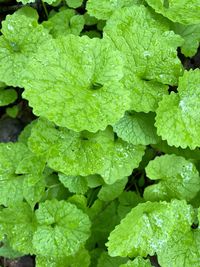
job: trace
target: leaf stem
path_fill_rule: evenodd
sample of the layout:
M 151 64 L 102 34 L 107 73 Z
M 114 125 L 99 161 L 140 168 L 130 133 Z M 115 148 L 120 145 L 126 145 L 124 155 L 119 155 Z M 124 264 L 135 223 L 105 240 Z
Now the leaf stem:
M 46 6 L 46 5 L 43 0 L 41 0 L 42 6 L 43 6 L 46 17 L 48 18 L 48 12 Z

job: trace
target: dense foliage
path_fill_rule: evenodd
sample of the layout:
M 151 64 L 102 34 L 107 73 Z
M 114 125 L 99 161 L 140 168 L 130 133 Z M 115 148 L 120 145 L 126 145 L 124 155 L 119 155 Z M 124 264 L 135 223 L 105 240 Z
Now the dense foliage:
M 0 142 L 0 239 L 3 245 L 0 249 L 0 255 L 9 258 L 16 258 L 28 254 L 36 256 L 36 267 L 146 267 L 153 266 L 170 267 L 200 267 L 200 230 L 198 225 L 200 217 L 200 165 L 200 69 L 186 69 L 181 59 L 194 56 L 197 52 L 200 40 L 200 0 L 100 0 L 70 0 L 60 1 L 48 0 L 44 1 L 42 11 L 36 8 L 33 0 L 22 0 L 17 10 L 13 14 L 8 14 L 2 22 L 0 41 L 0 105 L 4 111 L 3 118 L 11 117 L 20 120 L 24 110 L 20 103 L 28 103 L 29 112 L 33 111 L 31 119 L 25 122 L 22 131 L 15 142 Z

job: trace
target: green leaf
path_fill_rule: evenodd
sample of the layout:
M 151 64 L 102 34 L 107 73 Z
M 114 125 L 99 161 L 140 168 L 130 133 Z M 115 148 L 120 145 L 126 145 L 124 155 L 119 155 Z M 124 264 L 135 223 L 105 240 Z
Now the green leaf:
M 104 130 L 108 124 L 113 124 L 121 118 L 129 107 L 130 102 L 129 97 L 129 92 L 125 90 L 121 81 L 123 74 L 123 60 L 121 54 L 117 51 L 111 48 L 110 44 L 104 40 L 96 39 L 91 39 L 85 36 L 81 37 L 72 35 L 68 35 L 48 42 L 48 45 L 43 46 L 41 45 L 36 57 L 30 61 L 28 70 L 31 77 L 25 77 L 23 83 L 25 90 L 23 96 L 27 99 L 35 114 L 44 117 L 60 126 L 66 127 L 75 131 L 87 130 L 95 133 L 99 129 Z
M 177 23 L 173 23 L 175 24 L 172 24 L 172 28 L 175 33 L 180 35 L 184 38 L 184 42 L 181 47 L 181 52 L 187 57 L 191 57 L 195 55 L 199 46 L 200 40 L 200 24 L 192 25 L 185 25 Z
M 56 129 L 54 125 L 44 120 L 40 119 L 37 124 L 33 127 L 31 135 L 29 139 L 29 146 L 32 151 L 39 155 L 46 156 L 49 167 L 55 170 L 63 173 L 69 176 L 86 176 L 94 174 L 100 174 L 106 183 L 111 184 L 131 174 L 134 168 L 138 167 L 144 153 L 144 146 L 136 146 L 127 143 L 119 139 L 115 141 L 113 132 L 109 127 L 104 131 L 100 131 L 96 133 L 83 132 L 77 133 L 64 128 Z
M 109 0 L 100 0 L 102 1 L 94 0 L 88 0 L 87 3 L 86 8 L 87 10 L 90 15 L 95 17 L 98 19 L 106 20 L 109 19 L 115 10 L 120 9 L 123 7 L 128 6 L 132 6 L 132 5 L 143 1 L 137 0 L 115 0 L 117 1 Z
M 200 231 L 198 230 L 192 230 L 186 233 L 176 232 L 175 232 L 168 241 L 166 246 L 161 250 L 163 251 L 158 252 L 158 260 L 160 265 L 163 266 L 169 267 L 186 266 L 184 267 L 198 266 L 200 261 Z
M 17 92 L 13 89 L 6 89 L 0 88 L 0 107 L 3 106 L 5 106 L 13 102 L 17 99 Z
M 140 144 L 144 145 L 153 144 L 157 143 L 159 140 L 159 138 L 156 133 L 156 129 L 154 126 L 154 114 L 152 113 L 144 114 L 146 113 L 127 112 L 125 116 L 116 123 L 113 128 L 117 135 L 125 141 L 132 144 L 136 145 Z
M 0 256 L 5 258 L 12 259 L 18 258 L 22 256 L 23 256 L 23 254 L 14 250 L 13 249 L 10 245 L 6 239 L 3 239 L 5 240 L 1 240 L 3 241 L 3 245 L 0 248 Z
M 132 209 L 132 208 L 136 207 L 139 203 L 144 202 L 144 199 L 137 194 L 137 193 L 132 191 L 128 191 L 128 192 L 125 191 L 119 196 L 118 201 L 119 199 L 119 203 L 117 211 L 120 218 L 123 219 Z
M 111 201 L 118 197 L 123 191 L 128 180 L 128 178 L 126 177 L 110 185 L 104 184 L 106 185 L 103 185 L 98 194 L 98 198 L 103 201 Z
M 146 0 L 147 3 L 157 12 L 161 14 L 171 20 L 175 22 L 178 22 L 184 24 L 196 24 L 200 23 L 200 1 L 198 0 L 164 0 L 166 1 L 160 0 Z
M 137 256 L 141 256 L 154 255 L 155 252 L 162 250 L 162 248 L 171 237 L 172 233 L 177 230 L 181 229 L 183 233 L 189 231 L 193 221 L 194 215 L 192 208 L 183 201 L 174 200 L 170 203 L 164 202 L 147 202 L 139 205 L 131 210 L 127 215 L 115 229 L 115 230 L 111 232 L 108 243 L 107 243 L 109 255 L 114 256 L 130 257 Z
M 6 108 L 6 113 L 9 117 L 14 118 L 16 118 L 18 115 L 20 109 L 18 105 L 14 105 L 16 106 Z
M 98 23 L 98 21 L 95 17 L 91 16 L 86 12 L 85 14 L 84 12 L 84 15 L 85 25 L 90 26 L 94 25 Z
M 198 146 L 200 146 L 200 138 L 199 140 L 200 132 L 200 111 L 198 103 L 200 100 L 200 69 L 185 71 L 183 77 L 179 77 L 178 95 L 173 92 L 169 96 L 164 96 L 162 101 L 160 101 L 159 106 L 156 112 L 157 113 L 156 120 L 157 133 L 161 136 L 163 140 L 167 140 L 168 144 L 176 147 L 180 146 L 183 148 L 189 147 L 190 149 L 194 149 Z
M 75 255 L 62 258 L 51 258 L 53 257 L 48 258 L 41 256 L 37 256 L 36 259 L 36 266 L 39 267 L 79 267 L 77 266 L 85 267 L 89 267 L 90 261 L 90 256 L 87 250 L 83 248 L 81 248 Z
M 60 173 L 59 175 L 59 179 L 64 186 L 69 189 L 70 192 L 78 194 L 84 194 L 86 193 L 88 189 L 88 185 L 86 177 L 78 176 L 69 176 Z
M 88 216 L 80 210 L 74 205 L 65 201 L 59 201 L 55 199 L 54 200 L 48 201 L 48 200 L 43 203 L 41 203 L 38 210 L 36 210 L 36 216 L 38 224 L 37 230 L 34 235 L 33 240 L 33 244 L 37 254 L 41 256 L 50 257 L 60 257 L 69 256 L 75 254 L 80 248 L 88 238 L 90 233 L 90 222 Z
M 44 177 L 40 176 L 42 177 L 38 177 L 37 179 L 41 179 L 40 180 L 33 184 L 30 184 L 30 183 L 29 179 L 26 178 L 23 183 L 23 195 L 27 202 L 28 202 L 32 209 L 34 209 L 35 204 L 39 202 L 43 195 L 45 191 L 45 182 Z
M 24 76 L 29 75 L 26 71 L 26 67 L 28 60 L 34 56 L 37 51 L 38 47 L 50 40 L 51 36 L 49 35 L 47 30 L 40 25 L 38 25 L 36 19 L 33 17 L 29 17 L 19 13 L 15 13 L 12 15 L 8 15 L 5 21 L 2 22 L 2 27 L 1 31 L 3 35 L 0 38 L 0 80 L 4 82 L 8 85 L 23 87 L 21 82 Z
M 2 228 L 2 230 L 7 237 L 9 243 L 13 249 L 24 254 L 33 254 L 34 250 L 32 245 L 32 241 L 33 235 L 36 229 L 36 219 L 34 214 L 31 210 L 28 204 L 24 203 L 18 203 L 16 209 L 16 205 L 13 205 L 0 211 L 0 224 Z
M 81 6 L 83 1 L 84 0 L 65 0 L 68 6 L 72 8 L 77 8 Z
M 97 247 L 101 248 L 105 248 L 105 243 L 107 240 L 110 233 L 119 222 L 119 218 L 117 214 L 117 203 L 116 201 L 108 202 L 103 202 L 99 200 L 96 200 L 92 206 L 88 211 L 89 216 L 92 223 L 91 231 L 91 235 L 87 242 L 87 246 L 90 250 L 95 248 Z
M 187 160 L 182 157 L 178 156 L 171 154 L 173 155 L 165 155 L 160 157 L 156 157 L 154 160 L 150 161 L 147 167 L 146 166 L 146 171 L 147 177 L 153 180 L 158 180 L 158 183 L 149 186 L 145 188 L 144 195 L 145 200 L 155 201 L 162 200 L 167 200 L 175 198 L 180 199 L 185 199 L 188 201 L 194 198 L 200 189 L 200 179 L 199 174 L 194 164 Z
M 0 163 L 1 161 L 0 168 L 0 204 L 7 206 L 11 204 L 15 204 L 22 201 L 23 197 L 23 183 L 24 177 L 25 176 L 16 174 L 16 171 L 17 167 L 23 159 L 25 154 L 29 153 L 27 148 L 24 144 L 18 143 L 0 143 Z
M 169 146 L 166 141 L 162 141 L 162 140 L 157 144 L 151 146 L 158 151 L 164 152 L 166 154 L 176 154 L 178 156 L 182 156 L 187 159 L 191 159 L 200 160 L 200 152 L 199 148 L 197 148 L 194 150 L 190 150 L 189 148 L 183 149 L 179 147 L 178 148 L 173 146 Z
M 131 175 L 132 171 L 139 166 L 140 161 L 141 161 L 144 154 L 144 146 L 139 145 L 135 146 L 131 144 L 125 142 L 120 139 L 117 139 L 116 141 L 112 143 L 110 147 L 105 156 L 104 166 L 103 170 L 99 173 L 107 184 L 112 184 L 118 180 L 122 179 L 124 176 L 128 176 Z
M 121 267 L 150 267 L 152 266 L 150 260 L 148 259 L 143 259 L 143 258 L 139 256 L 137 257 L 132 261 L 129 261 L 125 264 L 119 266 Z
M 79 35 L 82 30 L 83 30 L 84 24 L 84 20 L 83 16 L 79 15 L 76 15 L 75 11 L 71 9 L 65 9 L 67 10 L 62 10 L 56 13 L 47 20 L 49 21 L 44 21 L 42 24 L 44 27 L 48 29 L 51 35 L 55 38 L 57 38 L 59 36 L 65 36 L 69 34 Z
M 109 39 L 114 44 L 116 48 L 124 54 L 126 61 L 126 74 L 124 78 L 127 85 L 133 92 L 133 99 L 134 97 L 134 89 L 135 85 L 131 82 L 136 78 L 149 83 L 149 81 L 172 85 L 176 85 L 178 81 L 178 77 L 182 74 L 182 68 L 181 63 L 177 56 L 177 47 L 181 45 L 183 41 L 181 37 L 175 34 L 171 31 L 169 31 L 169 26 L 166 22 L 152 14 L 147 7 L 134 5 L 134 6 L 128 8 L 124 8 L 116 11 L 106 25 L 104 29 L 104 38 Z M 136 85 L 141 91 L 141 84 Z M 149 89 L 152 88 L 152 83 L 151 85 Z M 146 102 L 148 102 L 147 98 Z
M 120 265 L 124 263 L 128 260 L 126 258 L 116 257 L 110 257 L 107 252 L 103 252 L 99 258 L 98 261 L 97 267 L 117 267 L 122 266 Z

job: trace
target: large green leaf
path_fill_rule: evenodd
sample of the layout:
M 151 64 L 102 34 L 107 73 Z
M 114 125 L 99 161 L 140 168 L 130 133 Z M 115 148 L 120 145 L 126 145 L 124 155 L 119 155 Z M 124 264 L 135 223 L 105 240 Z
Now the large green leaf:
M 179 201 L 175 200 L 170 203 L 164 202 L 147 202 L 139 205 L 131 210 L 131 211 L 110 234 L 108 244 L 107 242 L 108 251 L 111 256 L 120 256 L 124 257 L 127 256 L 131 257 L 140 255 L 141 256 L 154 255 L 155 252 L 159 252 L 166 243 L 171 237 L 172 233 L 176 230 L 180 230 L 181 229 L 183 233 L 189 231 L 191 226 L 193 222 L 194 216 L 191 206 L 187 205 L 185 201 Z
M 26 71 L 26 66 L 28 61 L 34 56 L 37 51 L 38 47 L 50 40 L 51 36 L 49 35 L 47 30 L 43 28 L 43 26 L 39 25 L 34 17 L 30 17 L 20 13 L 15 13 L 12 15 L 8 15 L 5 21 L 2 22 L 2 27 L 1 31 L 3 35 L 0 38 L 0 80 L 4 82 L 8 85 L 19 86 L 23 87 L 21 82 L 24 76 L 29 75 Z
M 75 254 L 80 248 L 88 238 L 90 234 L 90 221 L 87 215 L 80 210 L 74 205 L 65 201 L 59 201 L 55 199 L 53 200 L 48 200 L 43 203 L 41 203 L 38 210 L 36 210 L 36 216 L 38 224 L 37 230 L 34 234 L 33 240 L 33 244 L 37 254 L 41 256 L 52 257 L 60 257 L 69 256 Z
M 2 231 L 6 235 L 10 245 L 11 245 L 13 249 L 19 252 L 26 254 L 32 254 L 36 251 L 33 248 L 32 241 L 33 235 L 36 229 L 37 224 L 36 221 L 35 215 L 32 211 L 28 204 L 22 202 L 17 204 L 17 208 L 16 209 L 16 205 L 11 205 L 11 206 L 0 211 L 0 219 L 1 233 Z
M 121 118 L 130 105 L 129 92 L 125 90 L 121 80 L 123 76 L 123 62 L 121 54 L 113 48 L 105 40 L 95 39 L 91 39 L 85 36 L 81 37 L 72 35 L 68 35 L 48 42 L 48 45 L 40 46 L 40 50 L 37 53 L 37 57 L 31 60 L 28 68 L 29 74 L 24 78 L 23 85 L 25 88 L 23 95 L 29 102 L 32 107 L 35 114 L 44 117 L 60 126 L 66 127 L 75 131 L 87 130 L 95 133 L 99 129 L 104 130 L 108 124 L 113 124 Z
M 165 23 L 158 17 L 153 16 L 149 10 L 143 6 L 138 6 L 134 5 L 134 6 L 116 11 L 106 25 L 104 29 L 104 38 L 108 38 L 115 46 L 118 49 L 126 56 L 126 68 L 129 75 L 125 76 L 127 84 L 129 79 L 134 79 L 133 74 L 137 75 L 142 81 L 152 81 L 161 83 L 174 85 L 177 84 L 178 78 L 182 74 L 182 69 L 180 61 L 177 56 L 177 47 L 182 44 L 182 39 L 169 30 L 169 25 Z M 133 92 L 134 88 L 132 88 Z
M 46 157 L 49 167 L 70 176 L 85 176 L 95 174 L 100 174 L 107 184 L 111 184 L 131 174 L 134 168 L 138 167 L 144 153 L 144 146 L 136 146 L 127 143 L 119 139 L 115 140 L 113 131 L 109 128 L 104 131 L 100 131 L 96 133 L 83 132 L 77 133 L 62 127 L 58 129 L 52 124 L 45 120 L 40 119 L 37 124 L 33 126 L 31 136 L 29 139 L 29 146 L 32 151 L 37 154 Z

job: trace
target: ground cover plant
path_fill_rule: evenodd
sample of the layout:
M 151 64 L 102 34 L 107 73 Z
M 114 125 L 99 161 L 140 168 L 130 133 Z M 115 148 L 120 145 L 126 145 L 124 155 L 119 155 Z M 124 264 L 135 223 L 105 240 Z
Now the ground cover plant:
M 55 0 L 38 1 L 26 0 L 17 2 L 0 0 L 1 35 L 0 40 L 0 242 L 1 266 L 22 266 L 22 258 L 28 260 L 23 266 L 50 267 L 145 267 L 153 266 L 170 267 L 200 267 L 200 179 L 199 175 L 200 167 L 200 54 L 198 50 L 200 39 L 200 0 L 194 0 L 144 0 Z

